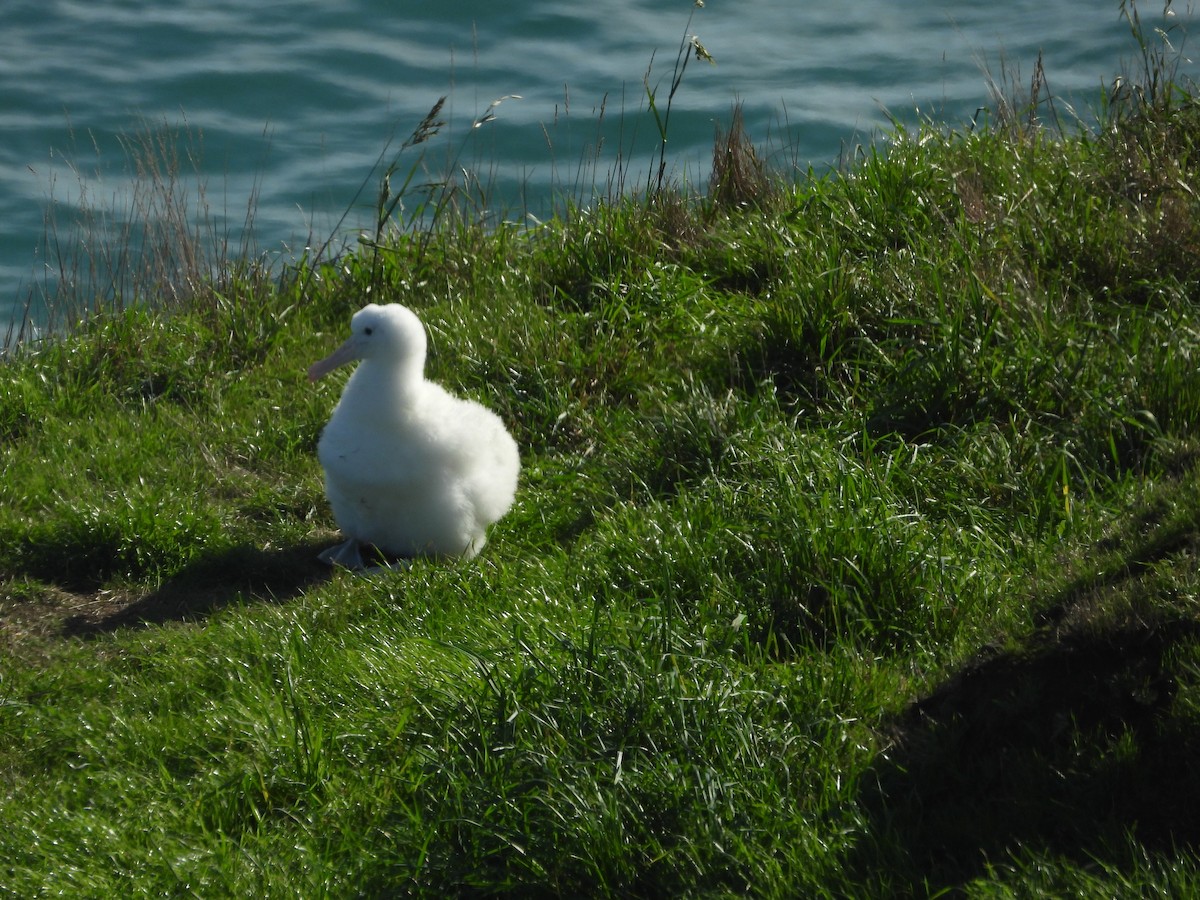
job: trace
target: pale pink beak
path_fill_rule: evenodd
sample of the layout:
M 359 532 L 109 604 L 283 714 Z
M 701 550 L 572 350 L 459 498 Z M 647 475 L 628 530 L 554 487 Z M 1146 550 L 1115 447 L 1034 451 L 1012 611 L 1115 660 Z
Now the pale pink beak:
M 323 377 L 333 370 L 340 366 L 359 359 L 359 350 L 354 338 L 350 338 L 325 358 L 312 364 L 307 371 L 309 381 L 314 382 Z

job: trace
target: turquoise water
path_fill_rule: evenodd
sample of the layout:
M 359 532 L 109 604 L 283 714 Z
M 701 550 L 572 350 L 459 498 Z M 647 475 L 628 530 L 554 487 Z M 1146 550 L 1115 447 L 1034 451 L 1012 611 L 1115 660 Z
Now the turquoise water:
M 658 132 L 646 108 L 645 77 L 664 102 L 683 35 L 695 34 L 716 63 L 690 62 L 671 108 L 669 158 L 678 177 L 705 179 L 714 128 L 740 99 L 752 137 L 779 150 L 781 163 L 824 167 L 886 127 L 889 114 L 911 123 L 921 116 L 961 126 L 990 102 L 985 72 L 1015 71 L 1027 83 L 1040 50 L 1060 114 L 1086 113 L 1136 50 L 1116 0 L 1011 0 L 1007 3 L 877 0 L 710 0 L 699 10 L 688 0 L 526 0 L 429 4 L 358 0 L 321 4 L 285 0 L 6 0 L 0 46 L 0 325 L 22 305 L 31 288 L 53 275 L 53 259 L 44 245 L 48 215 L 60 240 L 68 241 L 79 207 L 108 209 L 118 224 L 131 192 L 130 165 L 120 139 L 166 123 L 192 135 L 210 212 L 237 239 L 253 197 L 253 241 L 265 253 L 287 257 L 335 232 L 344 241 L 367 223 L 378 183 L 369 177 L 390 137 L 402 142 L 440 96 L 447 95 L 443 133 L 426 147 L 435 161 L 453 157 L 493 187 L 497 216 L 545 216 L 553 191 L 582 198 L 607 188 L 616 158 L 627 162 L 625 188 L 644 184 Z M 1146 23 L 1161 23 L 1161 5 L 1143 9 Z M 494 100 L 494 120 L 472 129 Z M 1191 18 L 1181 6 L 1171 22 L 1186 26 Z

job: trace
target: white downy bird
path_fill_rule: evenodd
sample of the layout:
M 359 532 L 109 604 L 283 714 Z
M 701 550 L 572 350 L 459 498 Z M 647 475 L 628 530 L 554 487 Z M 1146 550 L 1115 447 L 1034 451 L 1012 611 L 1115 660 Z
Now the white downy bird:
M 518 447 L 498 415 L 474 401 L 458 398 L 423 376 L 428 342 L 423 325 L 413 312 L 400 304 L 367 305 L 352 317 L 350 337 L 336 351 L 307 369 L 312 383 L 342 364 L 360 360 L 318 442 L 318 456 L 325 472 L 326 494 L 336 520 L 347 541 L 320 554 L 323 561 L 353 569 L 364 568 L 360 547 L 369 545 L 389 556 L 474 557 L 485 544 L 487 527 L 502 517 L 513 504 L 520 467 Z

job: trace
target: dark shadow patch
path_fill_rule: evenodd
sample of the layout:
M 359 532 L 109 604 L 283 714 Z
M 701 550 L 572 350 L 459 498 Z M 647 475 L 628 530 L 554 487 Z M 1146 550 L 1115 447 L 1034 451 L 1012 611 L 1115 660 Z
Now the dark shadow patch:
M 250 602 L 283 602 L 302 593 L 307 589 L 331 578 L 331 568 L 316 559 L 322 545 L 305 544 L 277 550 L 262 550 L 252 546 L 240 546 L 206 556 L 187 566 L 152 592 L 99 618 L 76 615 L 65 619 L 61 631 L 62 636 L 93 636 L 122 629 L 200 620 L 231 604 Z
M 850 863 L 859 873 L 888 872 L 893 879 L 911 879 L 910 888 L 919 893 L 958 886 L 984 873 L 988 862 L 1003 862 L 1012 850 L 1046 852 L 1087 866 L 1098 859 L 1121 865 L 1131 834 L 1146 850 L 1166 852 L 1200 845 L 1200 733 L 1194 721 L 1175 715 L 1172 702 L 1178 688 L 1170 667 L 1174 648 L 1200 640 L 1200 622 L 1182 618 L 1103 631 L 1045 637 L 1024 652 L 995 652 L 972 663 L 929 696 L 912 704 L 887 727 L 894 744 L 875 767 L 873 783 L 862 799 L 875 839 Z

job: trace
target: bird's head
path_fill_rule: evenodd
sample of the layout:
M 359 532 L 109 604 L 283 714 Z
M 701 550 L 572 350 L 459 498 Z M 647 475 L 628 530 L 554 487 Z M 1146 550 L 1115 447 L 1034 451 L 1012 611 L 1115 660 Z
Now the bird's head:
M 352 316 L 350 337 L 330 355 L 309 367 L 308 379 L 314 382 L 341 365 L 360 360 L 378 361 L 401 370 L 416 371 L 418 378 L 423 371 L 427 345 L 425 329 L 419 319 L 410 309 L 399 304 L 369 304 Z

